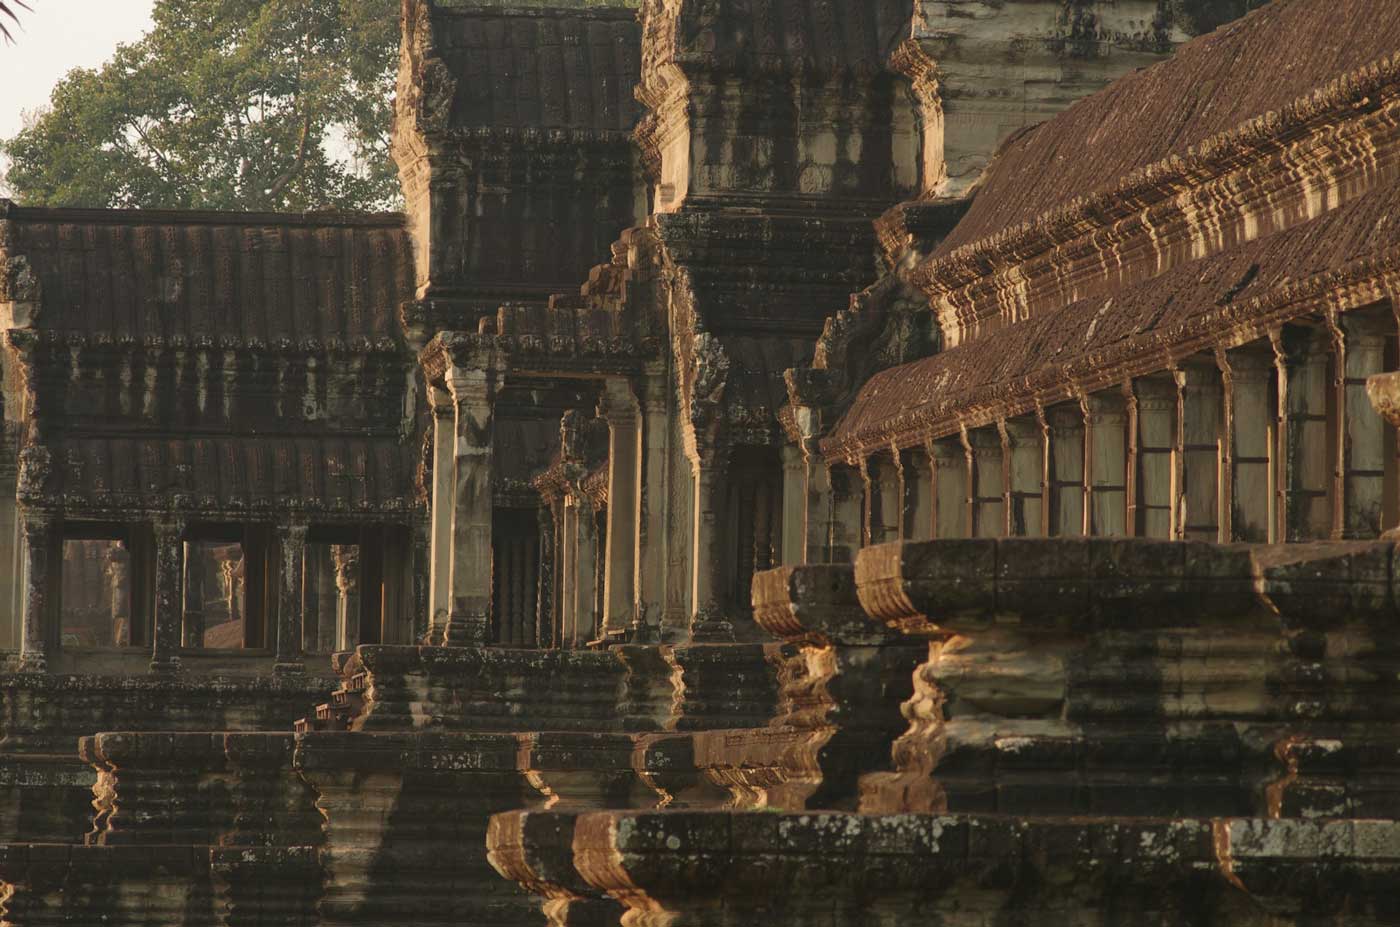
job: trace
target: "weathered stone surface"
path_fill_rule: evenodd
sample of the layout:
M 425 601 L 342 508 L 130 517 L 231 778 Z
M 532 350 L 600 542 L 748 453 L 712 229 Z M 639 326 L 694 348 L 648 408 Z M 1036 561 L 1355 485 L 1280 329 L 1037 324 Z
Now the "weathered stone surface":
M 580 816 L 514 815 L 493 822 L 494 854 L 512 874 L 508 860 L 552 857 L 561 841 L 551 826 L 573 827 L 574 866 L 593 891 L 606 891 L 627 906 L 627 925 L 811 924 L 814 917 L 831 924 L 909 923 L 930 918 L 939 923 L 974 924 L 999 920 L 1030 925 L 1129 918 L 1135 923 L 1170 925 L 1217 919 L 1234 924 L 1271 925 L 1328 922 L 1379 924 L 1394 914 L 1387 886 L 1400 859 L 1400 836 L 1393 822 L 1310 822 L 1245 819 L 1120 820 L 898 815 L 599 812 Z M 1273 878 L 1253 877 L 1256 864 Z M 554 875 L 555 887 L 569 880 Z

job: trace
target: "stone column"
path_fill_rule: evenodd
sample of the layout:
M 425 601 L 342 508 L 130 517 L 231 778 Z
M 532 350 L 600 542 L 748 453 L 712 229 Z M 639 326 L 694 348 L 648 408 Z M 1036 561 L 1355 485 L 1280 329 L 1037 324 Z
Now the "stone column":
M 597 413 L 608 422 L 609 434 L 608 493 L 606 544 L 604 568 L 604 613 L 600 638 L 622 639 L 632 626 L 637 604 L 637 577 L 639 525 L 641 518 L 642 453 L 639 405 L 630 386 L 624 379 L 610 378 L 605 382 Z
M 309 562 L 314 565 L 314 575 L 308 578 L 308 586 L 313 584 L 316 591 L 316 627 L 314 637 L 309 638 L 310 647 L 317 653 L 333 653 L 338 649 L 339 631 L 339 598 L 333 549 L 325 544 L 309 548 Z
M 173 673 L 179 669 L 180 661 L 178 651 L 181 644 L 181 625 L 184 602 L 182 583 L 184 572 L 184 523 L 169 517 L 159 519 L 153 524 L 155 569 L 154 608 L 152 631 L 152 655 L 150 670 L 154 673 Z
M 1230 472 L 1228 513 L 1230 525 L 1229 541 L 1274 543 L 1277 521 L 1274 510 L 1276 496 L 1273 434 L 1276 417 L 1270 394 L 1274 373 L 1272 350 L 1266 341 L 1256 343 L 1222 353 L 1222 370 L 1228 370 L 1229 413 L 1226 423 L 1230 449 Z
M 305 671 L 301 661 L 303 620 L 306 540 L 309 527 L 303 524 L 278 525 L 279 556 L 275 671 L 285 673 Z
M 935 537 L 939 539 L 965 538 L 970 536 L 968 509 L 969 488 L 967 455 L 959 437 L 939 440 L 928 446 L 932 467 Z
M 1211 359 L 1197 358 L 1183 365 L 1176 375 L 1178 386 L 1178 408 L 1177 413 L 1179 460 L 1177 494 L 1174 498 L 1176 538 L 1215 542 L 1224 540 L 1220 534 L 1220 490 L 1222 459 L 1223 386 L 1220 373 Z
M 1013 536 L 1039 537 L 1045 534 L 1044 501 L 1044 433 L 1038 421 L 1029 415 L 1002 421 L 1003 458 L 1008 468 L 1008 512 L 1007 533 Z
M 874 503 L 872 515 L 872 543 L 877 544 L 897 541 L 901 538 L 904 513 L 904 478 L 898 448 L 892 448 L 888 453 L 872 456 L 870 463 L 875 466 L 875 484 L 876 492 L 870 500 Z
M 587 644 L 598 630 L 598 616 L 596 612 L 598 539 L 596 526 L 597 512 L 581 490 L 572 495 L 574 539 L 573 548 L 572 619 L 570 645 L 576 648 Z
M 559 629 L 556 644 L 559 648 L 569 648 L 577 646 L 576 591 L 578 575 L 577 555 L 578 547 L 578 505 L 572 494 L 568 493 L 561 500 L 560 532 L 558 541 L 560 566 L 558 584 L 558 625 Z
M 641 523 L 640 527 L 636 590 L 635 623 L 638 632 L 646 625 L 659 626 L 665 607 L 667 559 L 668 479 L 668 462 L 670 450 L 670 423 L 668 413 L 668 385 L 663 364 L 647 370 L 643 388 Z
M 972 493 L 972 537 L 1002 537 L 1006 530 L 1004 466 L 1001 436 L 997 428 L 989 426 L 972 430 L 966 433 L 971 465 Z
M 1122 392 L 1114 391 L 1087 395 L 1082 402 L 1085 419 L 1088 465 L 1086 469 L 1086 494 L 1090 497 L 1089 534 L 1096 536 L 1121 536 L 1126 533 L 1127 443 L 1127 405 Z
M 1385 318 L 1359 312 L 1341 314 L 1336 326 L 1337 366 L 1342 373 L 1338 387 L 1338 404 L 1341 414 L 1338 467 L 1341 502 L 1336 518 L 1343 539 L 1369 539 L 1378 537 L 1382 529 L 1387 444 L 1385 423 L 1370 404 L 1366 391 L 1366 378 L 1383 372 L 1386 334 L 1395 328 L 1394 317 Z
M 18 439 L 18 434 L 12 423 L 0 422 L 0 454 L 7 459 L 0 459 L 0 648 L 19 650 L 21 631 L 23 557 L 22 527 L 16 498 L 14 444 Z
M 1067 403 L 1051 407 L 1044 412 L 1049 433 L 1049 465 L 1050 535 L 1062 537 L 1083 536 L 1086 524 L 1084 465 L 1086 444 L 1082 409 L 1076 404 Z
M 808 507 L 806 501 L 807 477 L 807 464 L 801 447 L 795 444 L 786 444 L 780 450 L 783 487 L 783 500 L 781 534 L 782 566 L 793 566 L 809 562 L 807 550 L 807 527 Z
M 863 515 L 862 511 L 863 485 L 856 467 L 833 465 L 827 470 L 831 484 L 830 562 L 853 562 L 860 548 L 863 536 Z
M 443 643 L 455 646 L 482 646 L 490 640 L 492 561 L 493 471 L 493 427 L 494 403 L 501 378 L 493 356 L 475 368 L 450 367 L 446 379 L 455 404 L 455 468 L 453 491 L 451 574 L 451 610 Z
M 785 520 L 790 516 L 801 524 L 802 542 L 796 563 L 823 563 L 832 561 L 833 500 L 831 471 L 819 450 L 820 415 L 816 410 L 808 407 L 795 407 L 794 416 L 800 435 L 800 444 L 797 449 L 802 463 L 802 488 L 799 494 L 784 497 Z
M 360 571 L 359 548 L 354 545 L 334 545 L 332 550 L 337 596 L 335 641 L 331 643 L 332 649 L 349 650 L 358 645 L 360 634 L 359 624 L 361 613 L 360 590 Z
M 1151 376 L 1138 379 L 1134 383 L 1138 414 L 1137 487 L 1137 524 L 1143 537 L 1166 539 L 1173 537 L 1173 506 L 1176 478 L 1174 455 L 1177 431 L 1176 421 L 1178 394 L 1176 383 L 1166 376 Z
M 728 454 L 721 448 L 710 448 L 695 452 L 691 460 L 694 479 L 692 593 L 692 637 L 699 639 L 726 639 L 732 636 L 732 625 L 727 617 L 723 598 L 726 591 L 724 587 L 725 571 L 733 553 L 725 547 L 725 512 Z
M 446 635 L 451 605 L 453 491 L 456 467 L 455 460 L 455 429 L 454 408 L 450 392 L 430 387 L 434 441 L 430 507 L 429 596 L 429 641 L 436 644 L 442 643 Z
M 554 507 L 552 503 L 546 502 L 537 510 L 538 550 L 537 554 L 539 566 L 536 583 L 534 626 L 532 636 L 533 645 L 544 649 L 557 646 L 554 619 L 557 567 Z
M 108 555 L 107 572 L 107 601 L 111 616 L 112 645 L 117 646 L 129 646 L 131 630 L 130 571 L 129 552 L 123 548 L 114 546 Z
M 22 511 L 23 557 L 23 613 L 22 617 L 19 667 L 22 672 L 45 672 L 48 667 L 50 641 L 55 637 L 49 621 L 58 611 L 58 603 L 51 600 L 56 589 L 60 588 L 54 577 L 61 572 L 61 520 L 48 512 Z
M 1281 522 L 1280 538 L 1289 542 L 1324 539 L 1332 535 L 1331 496 L 1335 459 L 1329 456 L 1328 387 L 1327 371 L 1332 345 L 1328 333 L 1298 328 L 1288 328 L 1271 333 L 1279 385 L 1280 420 L 1277 431 L 1280 448 L 1277 457 L 1282 472 L 1277 482 L 1283 503 L 1279 506 Z
M 205 564 L 199 554 L 198 543 L 186 541 L 184 545 L 183 569 L 184 573 L 183 594 L 182 640 L 184 648 L 197 649 L 203 646 L 205 627 L 205 585 L 204 580 Z
M 863 456 L 857 460 L 856 469 L 860 498 L 860 548 L 869 547 L 872 543 L 873 528 L 872 519 L 878 504 L 875 488 L 872 484 L 870 457 Z
M 904 488 L 902 533 L 905 540 L 922 541 L 932 539 L 934 530 L 934 512 L 933 495 L 934 483 L 932 462 L 924 449 L 912 449 L 902 452 L 901 467 L 904 475 L 903 484 Z

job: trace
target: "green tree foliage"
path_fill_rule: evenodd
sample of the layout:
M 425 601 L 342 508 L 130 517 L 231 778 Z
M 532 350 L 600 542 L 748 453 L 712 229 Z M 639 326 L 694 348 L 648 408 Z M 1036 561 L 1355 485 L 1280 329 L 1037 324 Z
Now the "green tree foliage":
M 399 196 L 387 149 L 398 36 L 398 0 L 155 0 L 153 29 L 136 43 L 122 46 L 100 70 L 74 69 L 54 88 L 49 104 L 18 135 L 0 143 L 0 151 L 11 160 L 5 182 L 22 203 L 38 205 L 289 210 L 386 207 Z

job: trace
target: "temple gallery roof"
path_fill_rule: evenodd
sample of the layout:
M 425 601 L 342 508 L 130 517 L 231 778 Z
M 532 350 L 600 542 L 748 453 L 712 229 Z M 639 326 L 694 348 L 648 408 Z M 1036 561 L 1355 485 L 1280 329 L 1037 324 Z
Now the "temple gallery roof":
M 46 209 L 22 207 L 0 200 L 0 261 L 22 259 L 38 284 L 39 308 L 35 328 L 123 340 L 209 340 L 225 344 L 381 341 L 398 338 L 397 305 L 414 292 L 410 244 L 400 215 L 307 214 L 303 215 L 182 211 Z
M 1261 115 L 1277 111 L 1345 73 L 1394 53 L 1400 46 L 1400 9 L 1390 0 L 1274 0 L 1259 9 L 1181 47 L 1168 59 L 1122 78 L 1042 124 L 1011 137 L 990 165 L 968 214 L 935 252 L 935 258 L 1049 212 L 1070 200 L 1110 189 L 1131 172 L 1188 152 L 1193 146 Z
M 1237 340 L 1263 336 L 1269 327 L 1297 313 L 1297 303 L 1340 305 L 1345 288 L 1397 270 L 1400 260 L 1400 184 L 1392 183 L 1308 222 L 1197 262 L 1187 263 L 1107 297 L 1076 301 L 931 357 L 879 373 L 867 383 L 824 447 L 833 458 L 887 447 L 917 433 L 950 433 L 961 423 L 975 426 L 1033 410 L 1035 405 L 1069 399 L 1074 388 L 1097 389 L 1161 367 L 1167 356 L 1209 349 L 1232 335 Z

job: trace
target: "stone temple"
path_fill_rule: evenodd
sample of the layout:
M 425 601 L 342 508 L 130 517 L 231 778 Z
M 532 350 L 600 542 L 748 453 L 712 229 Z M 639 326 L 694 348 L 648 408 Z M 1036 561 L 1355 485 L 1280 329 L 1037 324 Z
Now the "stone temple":
M 1378 0 L 405 0 L 393 146 L 407 204 L 403 215 L 116 211 L 0 206 L 0 646 L 0 924 L 18 927 L 447 927 L 903 927 L 1345 927 L 1400 923 L 1400 551 L 1400 225 L 1400 7 Z

